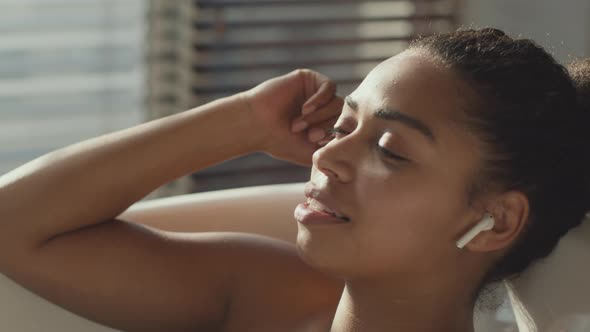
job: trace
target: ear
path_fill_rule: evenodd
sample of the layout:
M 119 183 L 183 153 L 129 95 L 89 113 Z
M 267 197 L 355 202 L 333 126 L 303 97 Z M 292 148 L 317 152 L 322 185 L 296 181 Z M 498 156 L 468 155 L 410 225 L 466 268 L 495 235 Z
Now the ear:
M 507 191 L 495 197 L 493 205 L 488 207 L 487 211 L 493 215 L 494 219 L 494 227 L 490 230 L 482 232 L 477 236 L 466 246 L 468 250 L 482 252 L 487 252 L 507 249 L 518 237 L 524 228 L 529 216 L 529 202 L 526 196 L 520 191 Z

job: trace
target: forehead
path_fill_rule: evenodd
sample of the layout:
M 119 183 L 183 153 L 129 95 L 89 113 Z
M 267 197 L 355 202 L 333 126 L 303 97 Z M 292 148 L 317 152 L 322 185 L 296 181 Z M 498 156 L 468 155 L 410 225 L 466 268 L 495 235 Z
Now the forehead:
M 430 128 L 437 141 L 435 154 L 438 161 L 447 160 L 446 167 L 440 163 L 435 163 L 437 168 L 441 169 L 446 168 L 448 173 L 456 171 L 465 174 L 481 161 L 483 146 L 472 130 L 467 127 L 464 119 L 465 109 L 471 105 L 472 91 L 453 72 L 433 57 L 424 51 L 409 50 L 383 62 L 373 69 L 361 84 L 351 95 L 358 105 L 359 112 L 365 117 L 376 109 L 385 108 L 393 109 L 416 118 Z
M 387 107 L 407 113 L 434 124 L 449 122 L 444 120 L 449 120 L 460 116 L 460 110 L 464 105 L 461 96 L 459 79 L 441 63 L 424 51 L 414 50 L 408 50 L 384 61 L 374 68 L 367 76 L 352 95 L 358 103 L 360 108 L 369 110 Z

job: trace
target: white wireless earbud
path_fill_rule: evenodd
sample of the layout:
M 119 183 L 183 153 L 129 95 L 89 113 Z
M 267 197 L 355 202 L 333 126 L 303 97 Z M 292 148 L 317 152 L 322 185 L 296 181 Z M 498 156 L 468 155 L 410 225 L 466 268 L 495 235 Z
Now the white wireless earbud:
M 489 230 L 493 228 L 494 224 L 494 219 L 492 215 L 486 212 L 486 215 L 472 228 L 456 242 L 456 246 L 461 249 L 468 243 L 476 237 L 480 232 Z

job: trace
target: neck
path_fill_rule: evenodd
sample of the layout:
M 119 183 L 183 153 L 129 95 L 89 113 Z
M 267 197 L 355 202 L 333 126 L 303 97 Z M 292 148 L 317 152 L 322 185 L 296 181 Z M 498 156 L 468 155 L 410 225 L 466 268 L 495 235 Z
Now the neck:
M 473 305 L 468 296 L 452 292 L 454 289 L 445 289 L 411 294 L 399 289 L 394 290 L 376 286 L 375 281 L 367 282 L 347 281 L 331 327 L 330 332 L 384 331 L 437 332 L 449 331 L 456 332 L 473 332 Z

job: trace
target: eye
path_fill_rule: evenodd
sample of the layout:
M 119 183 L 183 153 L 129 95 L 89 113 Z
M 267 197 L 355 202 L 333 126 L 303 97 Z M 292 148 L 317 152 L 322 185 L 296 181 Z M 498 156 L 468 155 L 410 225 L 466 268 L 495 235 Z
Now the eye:
M 377 144 L 376 145 L 376 149 L 383 155 L 387 158 L 392 159 L 396 161 L 409 161 L 408 159 L 398 155 Z M 329 128 L 328 133 L 334 137 L 332 138 L 340 138 L 348 133 L 340 127 L 334 127 L 330 129 Z
M 377 150 L 381 153 L 388 158 L 398 161 L 409 161 L 409 160 L 394 153 L 393 153 L 390 151 L 379 145 L 377 145 Z

